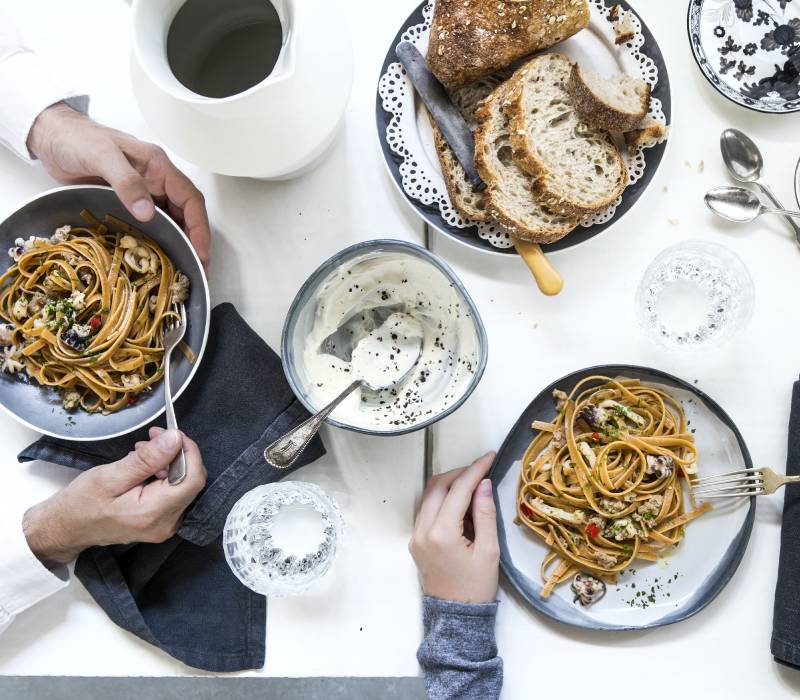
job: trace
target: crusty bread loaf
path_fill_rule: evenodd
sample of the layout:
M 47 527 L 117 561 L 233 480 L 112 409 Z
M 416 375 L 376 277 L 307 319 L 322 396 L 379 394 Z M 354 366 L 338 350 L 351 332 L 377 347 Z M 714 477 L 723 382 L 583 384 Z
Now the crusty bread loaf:
M 599 210 L 614 202 L 626 187 L 628 178 L 626 166 L 612 139 L 606 131 L 591 127 L 578 115 L 567 87 L 572 67 L 569 59 L 561 54 L 551 53 L 536 57 L 517 70 L 510 81 L 515 84 L 505 109 L 509 117 L 514 161 L 534 179 L 534 190 L 543 203 L 562 214 L 572 217 L 585 215 Z
M 650 148 L 662 142 L 667 137 L 667 128 L 662 124 L 651 117 L 646 117 L 636 128 L 624 134 L 628 150 L 631 156 L 635 155 L 639 148 Z
M 588 25 L 590 17 L 588 0 L 436 0 L 432 22 L 427 59 L 430 69 L 449 90 L 467 85 L 510 65 L 519 59 L 534 52 L 554 45 L 573 35 Z
M 504 230 L 514 237 L 539 243 L 553 242 L 563 237 L 577 226 L 578 222 L 576 218 L 562 216 L 542 204 L 533 193 L 531 178 L 520 169 L 513 160 L 508 118 L 502 108 L 514 86 L 510 80 L 502 84 L 481 104 L 476 112 L 480 124 L 476 133 L 475 164 L 487 187 L 485 194 L 488 212 Z
M 468 181 L 464 170 L 441 132 L 429 114 L 434 137 L 434 141 L 450 200 L 455 208 L 463 217 L 477 221 L 486 221 L 490 218 L 486 208 L 484 191 L 475 189 Z M 454 104 L 459 110 L 467 123 L 474 131 L 478 123 L 474 113 L 480 101 L 487 97 L 505 76 L 493 76 L 452 92 L 451 97 Z
M 576 64 L 572 68 L 568 86 L 575 108 L 580 116 L 591 126 L 609 131 L 624 132 L 634 129 L 645 116 L 649 107 L 651 88 L 646 82 L 639 78 L 624 74 L 619 74 L 605 78 Z

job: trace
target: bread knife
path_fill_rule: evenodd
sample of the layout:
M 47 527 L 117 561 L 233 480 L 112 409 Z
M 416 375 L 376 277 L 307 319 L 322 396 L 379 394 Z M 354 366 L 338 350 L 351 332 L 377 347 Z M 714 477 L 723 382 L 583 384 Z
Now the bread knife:
M 486 187 L 475 167 L 474 161 L 475 145 L 473 133 L 460 112 L 452 102 L 444 87 L 428 68 L 425 58 L 414 45 L 407 41 L 399 44 L 396 49 L 396 55 L 405 69 L 414 87 L 466 173 L 468 182 L 478 191 Z

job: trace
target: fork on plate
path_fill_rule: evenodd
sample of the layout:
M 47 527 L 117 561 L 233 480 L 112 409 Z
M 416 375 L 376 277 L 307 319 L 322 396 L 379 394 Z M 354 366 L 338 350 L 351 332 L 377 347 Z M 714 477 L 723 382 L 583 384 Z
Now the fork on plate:
M 787 476 L 779 474 L 768 468 L 753 468 L 739 470 L 692 480 L 692 491 L 695 496 L 702 499 L 759 496 L 772 494 L 782 486 L 792 483 L 800 483 L 800 476 Z
M 184 303 L 171 305 L 181 320 L 170 317 L 164 323 L 162 339 L 164 350 L 164 378 L 167 429 L 179 430 L 174 410 L 171 387 L 170 367 L 172 350 L 182 341 L 185 334 L 187 325 L 186 313 Z M 187 470 L 184 451 L 182 446 L 180 451 L 168 468 L 168 484 L 177 485 L 186 478 Z

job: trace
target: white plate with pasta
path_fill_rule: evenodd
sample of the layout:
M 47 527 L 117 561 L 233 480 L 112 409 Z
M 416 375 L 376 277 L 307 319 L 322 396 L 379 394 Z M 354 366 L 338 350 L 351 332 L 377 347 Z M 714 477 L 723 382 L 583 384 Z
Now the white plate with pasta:
M 578 371 L 551 384 L 532 401 L 508 436 L 492 468 L 501 544 L 501 565 L 511 583 L 532 606 L 555 620 L 587 629 L 630 630 L 661 626 L 688 618 L 708 605 L 731 579 L 746 549 L 755 515 L 755 498 L 711 504 L 692 497 L 691 479 L 753 466 L 741 433 L 720 406 L 690 383 L 656 370 L 630 366 L 601 366 Z
M 173 394 L 179 396 L 194 376 L 206 346 L 210 314 L 208 285 L 200 260 L 182 230 L 160 209 L 148 224 L 135 224 L 111 189 L 103 186 L 76 186 L 53 189 L 24 203 L 0 224 L 0 406 L 22 423 L 42 433 L 71 440 L 102 440 L 128 433 L 154 420 L 164 411 L 162 331 L 181 303 L 185 304 L 188 322 L 184 343 L 172 356 Z

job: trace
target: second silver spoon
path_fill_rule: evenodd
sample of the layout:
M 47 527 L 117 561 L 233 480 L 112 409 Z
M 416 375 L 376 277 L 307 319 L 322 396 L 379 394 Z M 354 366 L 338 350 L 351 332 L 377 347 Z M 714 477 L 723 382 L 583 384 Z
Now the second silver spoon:
M 776 214 L 800 218 L 800 212 L 776 208 L 765 207 L 756 194 L 747 189 L 738 187 L 719 187 L 711 190 L 705 195 L 705 202 L 709 209 L 719 216 L 728 220 L 741 223 L 751 222 L 763 214 Z

